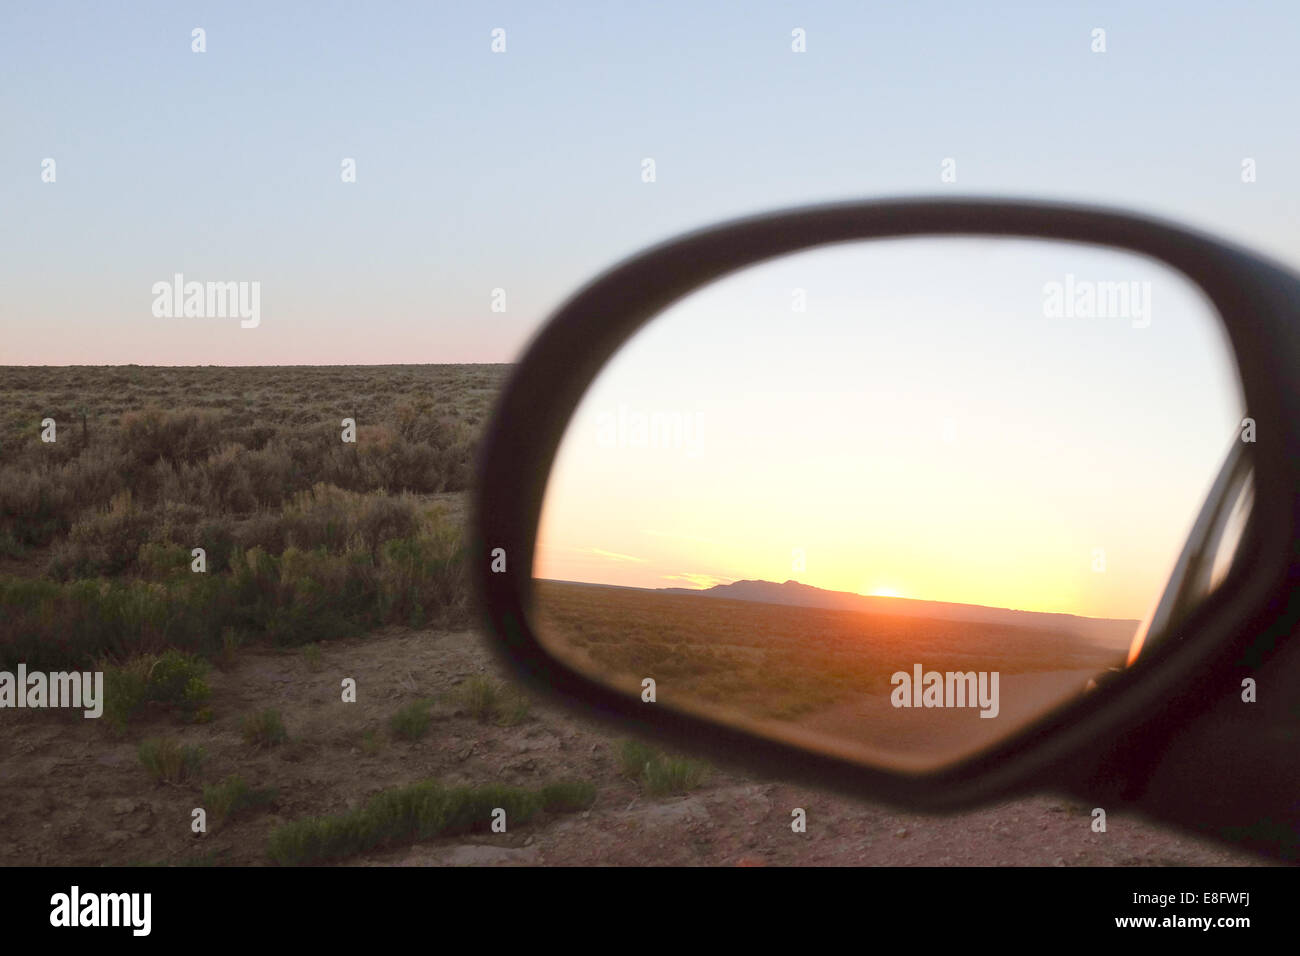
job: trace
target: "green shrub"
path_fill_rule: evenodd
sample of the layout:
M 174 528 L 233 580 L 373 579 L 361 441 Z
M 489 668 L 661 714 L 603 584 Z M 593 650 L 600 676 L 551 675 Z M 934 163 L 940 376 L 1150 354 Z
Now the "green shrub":
M 137 751 L 140 762 L 156 780 L 169 783 L 178 783 L 198 772 L 205 755 L 203 748 L 193 745 L 183 745 L 171 738 L 150 738 L 140 743 Z
M 683 794 L 702 785 L 709 775 L 709 767 L 705 763 L 687 758 L 666 756 L 659 761 L 648 765 L 643 776 L 643 784 L 648 793 L 655 796 L 674 795 Z
M 274 801 L 277 795 L 274 789 L 253 789 L 237 774 L 226 777 L 221 783 L 213 785 L 205 785 L 203 789 L 203 803 L 215 823 L 219 825 L 245 812 L 266 806 Z
M 188 709 L 194 709 L 210 697 L 211 692 L 205 680 L 209 664 L 198 657 L 175 650 L 168 650 L 152 661 L 149 671 L 147 700 L 156 702 L 177 704 Z
M 378 793 L 361 807 L 340 815 L 309 818 L 278 827 L 271 835 L 268 846 L 269 857 L 283 865 L 310 863 L 340 859 L 370 850 L 414 842 L 436 836 L 489 830 L 494 809 L 504 809 L 508 827 L 529 821 L 550 802 L 553 813 L 578 809 L 575 795 L 585 799 L 587 793 L 581 784 L 561 784 L 535 791 L 498 784 L 474 787 L 446 787 L 432 780 Z
M 656 796 L 683 794 L 702 785 L 711 770 L 706 763 L 681 756 L 667 755 L 638 740 L 629 739 L 624 741 L 620 749 L 620 767 L 624 775 L 636 780 L 649 794 Z
M 122 729 L 142 706 L 150 703 L 178 707 L 186 717 L 193 718 L 211 696 L 211 691 L 206 681 L 207 663 L 196 657 L 173 649 L 158 655 L 146 655 L 131 659 L 120 665 L 106 664 L 102 666 L 105 677 L 105 715 L 114 727 Z
M 189 575 L 167 583 L 136 580 L 115 581 L 91 579 L 60 583 L 46 579 L 0 578 L 0 661 L 11 665 L 24 660 L 29 667 L 50 670 L 87 668 L 100 659 L 121 660 L 171 647 L 186 652 L 207 652 L 218 646 L 222 615 L 231 613 L 227 583 L 208 575 Z
M 140 658 L 118 666 L 107 666 L 103 667 L 104 679 L 104 716 L 117 731 L 124 730 L 131 718 L 145 701 L 148 686 L 149 658 Z
M 113 497 L 107 508 L 81 517 L 73 525 L 66 540 L 55 548 L 48 570 L 51 576 L 61 579 L 119 575 L 135 566 L 138 553 L 149 537 L 155 518 L 149 511 L 138 506 L 129 487 Z
M 148 542 L 140 546 L 137 561 L 141 573 L 153 577 L 164 578 L 183 573 L 193 573 L 191 569 L 193 560 L 192 549 L 183 545 L 158 542 Z
M 640 779 L 646 767 L 661 756 L 659 752 L 644 742 L 634 739 L 627 739 L 622 742 L 619 752 L 619 760 L 621 772 L 626 776 L 635 779 Z
M 428 730 L 431 720 L 430 708 L 433 701 L 427 699 L 423 699 L 405 705 L 392 715 L 389 722 L 390 729 L 395 736 L 408 740 L 414 740 L 423 736 Z
M 540 791 L 542 809 L 548 812 L 557 813 L 575 812 L 589 809 L 596 799 L 596 787 L 590 781 L 573 781 L 562 781 L 546 785 Z
M 515 688 L 501 684 L 481 675 L 476 675 L 467 679 L 459 689 L 460 701 L 469 714 L 481 722 L 493 722 L 501 726 L 514 726 L 526 719 L 530 709 L 530 703 L 527 697 Z
M 382 545 L 379 567 L 379 585 L 378 608 L 381 619 L 418 626 L 433 622 L 447 627 L 463 625 L 468 618 L 468 597 L 470 590 L 463 543 L 459 529 L 445 524 L 439 511 L 428 516 L 425 528 L 416 536 L 389 540 Z M 435 617 L 429 616 L 429 608 L 438 610 Z
M 279 745 L 288 739 L 279 710 L 268 708 L 246 716 L 241 720 L 241 731 L 246 743 L 263 749 Z

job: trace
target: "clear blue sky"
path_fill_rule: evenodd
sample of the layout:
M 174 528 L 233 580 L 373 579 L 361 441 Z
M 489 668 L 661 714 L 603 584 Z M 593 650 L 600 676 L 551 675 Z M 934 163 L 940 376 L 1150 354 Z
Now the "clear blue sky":
M 664 3 L 646 4 L 76 3 L 4 1 L 0 20 L 0 364 L 237 364 L 510 361 L 553 306 L 599 269 L 651 242 L 722 218 L 811 201 L 921 193 L 1003 194 L 1098 201 L 1157 213 L 1212 229 L 1300 266 L 1297 105 L 1300 4 L 1252 4 Z M 261 326 L 246 330 L 227 320 L 154 318 L 150 286 L 179 272 L 190 279 L 261 281 Z M 358 183 L 340 183 L 342 157 L 357 159 Z M 957 159 L 957 184 L 939 182 L 944 157 Z M 1092 28 L 1107 30 L 1107 53 L 1090 52 Z M 807 53 L 791 53 L 791 29 L 807 30 Z M 1241 183 L 1242 158 L 1257 160 L 1258 182 Z M 656 159 L 657 183 L 640 182 L 642 158 Z M 494 27 L 506 29 L 507 53 L 489 52 Z M 191 53 L 192 28 L 206 29 L 207 53 Z M 493 288 L 507 289 L 507 313 L 490 311 Z M 41 182 L 43 158 L 57 160 L 57 182 Z

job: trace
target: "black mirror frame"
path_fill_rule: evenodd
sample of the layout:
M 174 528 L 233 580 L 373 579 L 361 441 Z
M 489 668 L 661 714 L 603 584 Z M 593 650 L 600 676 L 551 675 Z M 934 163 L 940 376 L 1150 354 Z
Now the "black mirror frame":
M 1300 367 L 1300 277 L 1283 266 L 1206 235 L 1150 218 L 1085 206 L 1019 200 L 921 199 L 818 205 L 741 219 L 691 233 L 651 248 L 607 270 L 562 305 L 531 342 L 499 400 L 480 454 L 476 504 L 469 549 L 472 571 L 496 648 L 526 687 L 580 708 L 585 715 L 777 778 L 794 779 L 914 809 L 937 811 L 963 808 L 1031 789 L 1061 786 L 1092 773 L 1123 778 L 1140 787 L 1141 774 L 1187 717 L 1240 688 L 1240 681 L 1274 656 L 1300 620 L 1300 387 L 1293 378 Z M 1120 677 L 993 748 L 929 773 L 907 774 L 876 769 L 791 746 L 619 693 L 554 659 L 536 639 L 528 620 L 535 535 L 553 458 L 573 412 L 604 364 L 635 331 L 676 300 L 724 274 L 773 258 L 836 242 L 911 236 L 983 236 L 1039 238 L 1117 247 L 1161 261 L 1199 285 L 1219 312 L 1237 361 L 1248 413 L 1256 422 L 1254 515 L 1231 570 L 1216 592 Z M 492 571 L 496 548 L 505 550 L 506 571 Z

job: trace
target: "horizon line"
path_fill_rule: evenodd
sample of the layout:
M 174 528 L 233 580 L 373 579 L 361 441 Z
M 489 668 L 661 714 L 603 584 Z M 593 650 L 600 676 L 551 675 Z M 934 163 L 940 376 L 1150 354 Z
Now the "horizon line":
M 1045 611 L 940 599 L 865 594 L 851 591 L 838 591 L 804 583 L 792 578 L 782 583 L 760 578 L 745 578 L 734 581 L 729 584 L 749 582 L 774 585 L 778 587 L 791 583 L 827 594 L 844 595 L 878 601 L 896 601 L 917 604 L 935 604 L 1025 614 L 1060 616 L 1092 621 L 1141 624 L 1142 618 L 1134 617 L 1097 617 L 1069 611 Z M 533 577 L 535 581 L 553 583 L 648 591 L 671 591 L 701 594 L 731 585 L 714 585 L 707 588 L 692 588 L 679 586 L 655 587 L 609 584 L 601 582 Z M 826 608 L 830 610 L 847 610 L 842 608 Z M 774 606 L 791 606 L 784 603 Z M 757 601 L 752 603 L 772 603 Z

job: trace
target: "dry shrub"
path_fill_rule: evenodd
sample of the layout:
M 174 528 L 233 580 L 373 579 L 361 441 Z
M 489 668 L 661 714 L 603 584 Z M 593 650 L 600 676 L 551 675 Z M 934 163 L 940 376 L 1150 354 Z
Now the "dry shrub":
M 86 514 L 75 522 L 67 538 L 55 546 L 48 569 L 50 574 L 57 579 L 120 575 L 134 567 L 140 547 L 148 540 L 155 523 L 151 513 L 138 507 L 131 491 L 127 489 L 115 495 L 106 509 Z
M 367 495 L 319 483 L 311 489 L 298 494 L 285 508 L 282 521 L 288 544 L 303 549 L 325 548 L 336 552 L 355 547 L 365 550 L 377 561 L 381 543 L 389 539 L 410 536 L 419 526 L 419 505 L 412 496 Z
M 135 461 L 147 466 L 161 459 L 178 463 L 199 461 L 216 451 L 225 438 L 219 418 L 211 412 L 190 409 L 174 410 L 149 408 L 124 414 L 121 419 L 119 440 Z

